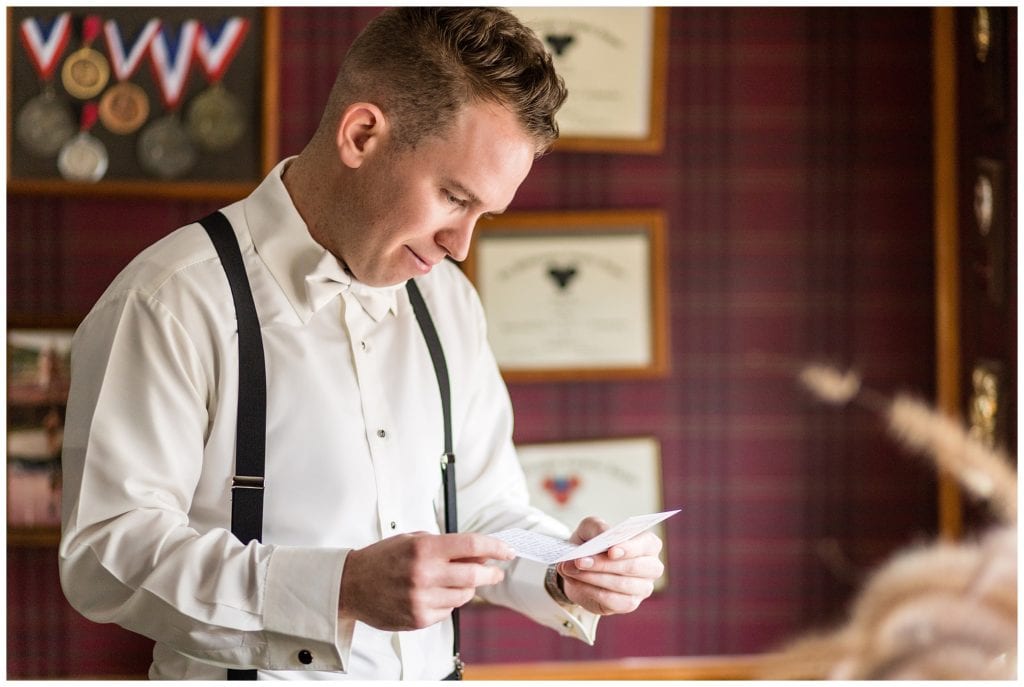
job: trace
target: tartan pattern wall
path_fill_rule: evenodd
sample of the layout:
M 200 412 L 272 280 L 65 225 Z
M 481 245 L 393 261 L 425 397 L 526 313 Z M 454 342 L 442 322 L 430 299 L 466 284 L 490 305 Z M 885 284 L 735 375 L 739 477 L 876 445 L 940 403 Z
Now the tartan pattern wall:
M 518 443 L 654 435 L 661 443 L 664 504 L 684 511 L 667 523 L 668 585 L 633 615 L 602 620 L 594 648 L 550 634 L 508 610 L 475 605 L 463 612 L 463 653 L 469 662 L 603 659 L 628 656 L 744 653 L 765 650 L 802 630 L 837 620 L 867 570 L 895 548 L 935 532 L 935 481 L 930 470 L 896 448 L 873 417 L 860 410 L 823 407 L 795 388 L 791 365 L 819 359 L 857 367 L 869 385 L 884 392 L 905 388 L 933 396 L 934 340 L 931 184 L 930 10 L 871 8 L 671 8 L 666 146 L 660 156 L 554 152 L 537 161 L 512 210 L 659 208 L 666 212 L 672 374 L 655 381 L 531 383 L 511 385 Z M 201 216 L 221 203 L 132 199 L 8 197 L 8 309 L 13 312 L 83 315 L 132 255 L 176 227 Z M 112 626 L 95 626 L 72 611 L 61 596 L 52 549 L 8 550 L 8 677 L 144 674 L 152 643 Z M 280 139 L 282 156 L 298 153 L 315 126 L 344 49 L 376 9 L 288 8 L 282 10 Z

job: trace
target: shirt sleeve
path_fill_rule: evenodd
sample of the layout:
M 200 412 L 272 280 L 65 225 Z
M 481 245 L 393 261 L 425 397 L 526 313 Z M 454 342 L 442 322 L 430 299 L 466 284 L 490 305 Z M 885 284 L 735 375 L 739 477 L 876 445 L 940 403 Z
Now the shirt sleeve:
M 203 473 L 213 371 L 218 366 L 199 350 L 178 318 L 151 295 L 132 291 L 105 296 L 76 332 L 72 348 L 72 370 L 63 451 L 64 497 L 59 565 L 62 587 L 71 605 L 95 622 L 112 622 L 153 639 L 185 655 L 218 666 L 294 670 L 345 670 L 352 634 L 351 624 L 337 619 L 338 597 L 346 550 L 270 546 L 254 542 L 244 545 L 224 526 L 198 531 L 189 521 L 192 496 Z M 229 499 L 230 471 L 224 478 L 225 499 Z M 220 365 L 238 365 L 233 355 Z
M 475 292 L 467 285 L 468 308 L 473 315 L 478 354 L 460 391 L 470 396 L 465 415 L 457 420 L 456 449 L 460 531 L 474 531 L 486 534 L 515 527 L 568 539 L 572 534 L 563 524 L 530 505 L 527 484 L 512 442 L 513 416 L 509 395 L 487 340 L 483 309 Z M 508 607 L 561 634 L 579 639 L 589 644 L 594 644 L 599 616 L 578 606 L 564 607 L 553 600 L 544 588 L 545 565 L 524 559 L 502 564 L 506 572 L 505 580 L 497 585 L 479 588 L 477 593 L 488 602 Z

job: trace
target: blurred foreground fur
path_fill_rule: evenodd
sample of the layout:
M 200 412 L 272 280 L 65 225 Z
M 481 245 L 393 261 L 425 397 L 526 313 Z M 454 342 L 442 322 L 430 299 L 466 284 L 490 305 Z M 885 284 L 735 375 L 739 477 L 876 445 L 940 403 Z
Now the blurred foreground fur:
M 914 398 L 898 395 L 891 401 L 862 388 L 857 376 L 823 366 L 808 366 L 800 375 L 802 383 L 821 398 L 839 404 L 855 399 L 886 416 L 889 430 L 910 450 L 925 455 L 956 478 L 974 497 L 985 500 L 1000 521 L 974 540 L 917 545 L 900 552 L 872 574 L 852 605 L 846 625 L 832 631 L 800 638 L 769 659 L 758 677 L 770 679 L 1016 679 L 1017 670 L 1017 588 L 1016 474 L 1006 453 L 988 448 L 959 425 Z

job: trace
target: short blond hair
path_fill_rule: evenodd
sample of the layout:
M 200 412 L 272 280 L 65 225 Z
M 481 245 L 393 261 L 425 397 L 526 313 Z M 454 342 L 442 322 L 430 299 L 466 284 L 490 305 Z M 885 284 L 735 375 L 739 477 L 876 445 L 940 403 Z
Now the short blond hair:
M 343 109 L 353 102 L 368 101 L 378 105 L 388 117 L 399 145 L 414 146 L 424 135 L 443 134 L 462 107 L 473 102 L 494 102 L 514 113 L 527 134 L 536 142 L 538 154 L 544 153 L 559 136 L 555 115 L 568 95 L 562 79 L 556 74 L 551 58 L 536 35 L 508 11 L 498 8 L 425 8 L 403 7 L 384 11 L 370 22 L 350 47 L 333 88 L 322 126 L 334 128 Z

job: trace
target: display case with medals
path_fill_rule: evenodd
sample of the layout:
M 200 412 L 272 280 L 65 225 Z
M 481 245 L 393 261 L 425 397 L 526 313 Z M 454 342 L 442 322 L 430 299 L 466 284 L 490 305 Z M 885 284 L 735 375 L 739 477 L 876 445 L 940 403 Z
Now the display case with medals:
M 224 7 L 38 7 L 8 8 L 9 52 L 8 109 L 13 127 L 8 149 L 8 191 L 18 193 L 121 195 L 177 197 L 236 198 L 252 189 L 277 160 L 277 93 L 278 8 Z

